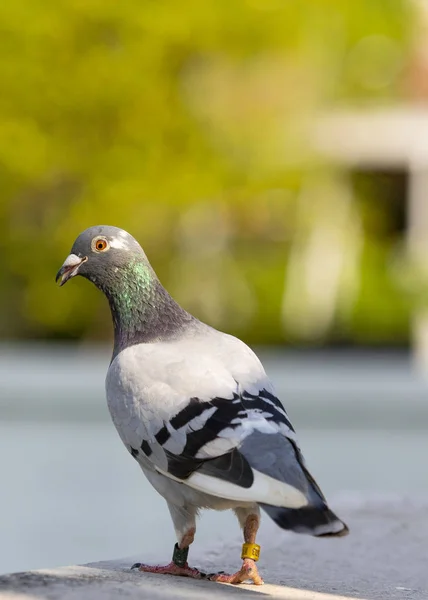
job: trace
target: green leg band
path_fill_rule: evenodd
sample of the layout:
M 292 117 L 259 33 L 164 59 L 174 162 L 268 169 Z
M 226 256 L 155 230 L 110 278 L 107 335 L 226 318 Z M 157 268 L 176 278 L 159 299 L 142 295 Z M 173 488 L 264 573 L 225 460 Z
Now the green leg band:
M 172 562 L 176 565 L 180 567 L 185 567 L 187 560 L 189 549 L 189 547 L 188 547 L 181 549 L 179 547 L 177 542 L 174 547 L 174 549 L 172 558 Z

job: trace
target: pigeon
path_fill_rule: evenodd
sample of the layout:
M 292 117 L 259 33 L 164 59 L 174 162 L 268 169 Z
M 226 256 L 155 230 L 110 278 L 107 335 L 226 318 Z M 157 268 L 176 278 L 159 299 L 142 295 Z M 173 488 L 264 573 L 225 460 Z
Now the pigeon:
M 242 340 L 212 328 L 188 313 L 170 296 L 156 275 L 139 243 L 127 231 L 111 226 L 97 226 L 87 229 L 77 237 L 68 256 L 55 277 L 61 286 L 78 274 L 88 279 L 106 295 L 110 306 L 114 329 L 114 347 L 106 378 L 106 397 L 112 420 L 124 444 L 151 484 L 167 502 L 177 539 L 170 564 L 155 566 L 137 563 L 131 567 L 143 572 L 177 575 L 235 584 L 251 580 L 256 585 L 264 583 L 256 565 L 261 547 L 255 542 L 262 510 L 282 529 L 318 537 L 343 536 L 349 532 L 347 525 L 330 509 L 320 488 L 308 470 L 292 424 L 257 356 Z M 189 548 L 195 537 L 197 517 L 201 509 L 233 510 L 243 531 L 242 566 L 236 573 L 228 574 L 223 572 L 207 574 L 187 564 Z

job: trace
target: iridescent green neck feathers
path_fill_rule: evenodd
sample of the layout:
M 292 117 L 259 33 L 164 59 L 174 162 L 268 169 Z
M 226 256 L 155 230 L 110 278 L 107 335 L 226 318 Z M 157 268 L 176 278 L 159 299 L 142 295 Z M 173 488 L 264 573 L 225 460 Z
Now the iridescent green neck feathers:
M 176 303 L 162 286 L 155 273 L 148 262 L 137 255 L 121 268 L 114 268 L 110 273 L 106 271 L 102 281 L 99 286 L 108 298 L 113 319 L 115 340 L 114 345 L 114 354 L 131 345 L 169 339 L 176 337 L 188 326 L 197 321 Z

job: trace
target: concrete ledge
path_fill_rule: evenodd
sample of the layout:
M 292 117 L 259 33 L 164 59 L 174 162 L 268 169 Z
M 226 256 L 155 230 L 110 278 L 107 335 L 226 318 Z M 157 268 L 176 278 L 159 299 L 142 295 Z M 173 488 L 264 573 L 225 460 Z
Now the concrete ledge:
M 235 586 L 164 576 L 126 572 L 92 567 L 76 566 L 9 575 L 1 578 L 0 586 L 10 587 L 9 591 L 0 592 L 0 599 L 5 600 L 28 600 L 44 598 L 52 600 L 76 600 L 82 598 L 90 600 L 111 600 L 122 597 L 143 600 L 162 600 L 201 599 L 208 600 L 221 598 L 227 600 L 243 598 L 250 600 L 258 595 L 262 598 L 274 598 L 282 600 L 350 600 L 347 597 L 267 584 L 260 586 L 247 585 Z
M 78 600 L 112 600 L 121 597 L 140 600 L 229 599 L 274 598 L 285 600 L 428 600 L 428 570 L 426 565 L 428 532 L 428 498 L 417 500 L 411 497 L 366 499 L 353 494 L 348 498 L 343 497 L 335 506 L 351 527 L 351 536 L 341 539 L 317 539 L 282 532 L 266 518 L 258 540 L 262 547 L 260 570 L 267 584 L 260 587 L 250 585 L 234 586 L 130 571 L 129 566 L 137 560 L 148 560 L 147 556 L 134 557 L 113 561 L 6 575 L 0 577 L 0 600 Z M 190 557 L 193 564 L 208 572 L 238 567 L 241 540 L 237 537 L 235 542 L 224 547 L 201 548 L 196 541 Z

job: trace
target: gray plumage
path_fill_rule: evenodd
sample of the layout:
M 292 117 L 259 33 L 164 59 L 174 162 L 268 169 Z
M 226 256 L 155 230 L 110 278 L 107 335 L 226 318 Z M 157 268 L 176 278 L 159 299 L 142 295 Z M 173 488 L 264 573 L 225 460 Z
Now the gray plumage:
M 79 274 L 92 281 L 108 297 L 114 325 L 114 350 L 106 381 L 106 395 L 111 416 L 122 440 L 151 483 L 167 501 L 178 539 L 193 525 L 199 508 L 234 509 L 241 524 L 250 512 L 258 514 L 259 505 L 283 528 L 318 536 L 347 534 L 348 528 L 328 507 L 322 492 L 306 468 L 293 427 L 258 358 L 242 341 L 205 325 L 181 308 L 163 288 L 140 246 L 131 235 L 115 227 L 99 226 L 88 229 L 77 238 L 67 259 L 57 276 L 63 284 L 72 276 Z

